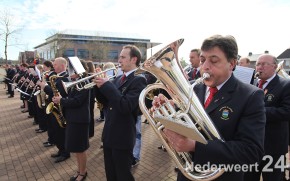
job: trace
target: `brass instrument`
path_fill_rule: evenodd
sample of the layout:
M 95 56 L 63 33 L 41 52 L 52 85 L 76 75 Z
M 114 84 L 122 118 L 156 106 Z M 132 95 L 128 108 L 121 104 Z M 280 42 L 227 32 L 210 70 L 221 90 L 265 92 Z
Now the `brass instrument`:
M 116 73 L 115 74 L 111 76 L 108 76 L 109 79 L 113 78 L 117 75 L 116 70 L 118 69 L 114 68 L 111 68 L 107 69 L 103 71 L 96 73 L 73 82 L 62 82 L 63 86 L 65 91 L 68 92 L 68 89 L 74 87 L 79 91 L 83 89 L 88 89 L 93 88 L 96 84 L 94 82 L 88 83 L 82 86 L 80 86 L 81 83 L 86 82 L 95 77 L 99 76 L 103 76 L 104 74 L 105 73 L 112 70 Z
M 260 72 L 256 72 L 254 76 L 255 80 L 257 77 L 258 79 L 261 73 Z
M 177 125 L 188 130 L 187 133 L 173 129 L 176 132 L 204 144 L 208 144 L 208 140 L 218 140 L 223 141 L 220 135 L 194 92 L 193 87 L 198 83 L 210 77 L 210 75 L 206 73 L 192 85 L 190 85 L 184 74 L 178 59 L 178 48 L 183 43 L 183 39 L 179 39 L 162 49 L 144 62 L 136 72 L 148 71 L 156 77 L 161 82 L 148 85 L 141 93 L 139 99 L 139 106 L 144 115 L 156 133 L 162 141 L 163 145 L 175 162 L 180 171 L 190 180 L 211 180 L 215 179 L 224 173 L 224 169 L 220 168 L 205 170 L 200 169 L 193 166 L 194 165 L 190 154 L 186 152 L 178 152 L 169 144 L 167 139 L 162 130 L 163 130 L 165 123 L 169 126 L 172 122 L 175 126 L 166 128 L 173 128 Z M 176 112 L 172 105 L 168 102 L 162 105 L 151 114 L 145 104 L 145 100 L 147 93 L 155 89 L 162 89 L 166 90 L 180 110 Z
M 46 114 L 48 114 L 52 113 L 55 117 L 60 127 L 65 128 L 66 125 L 66 121 L 63 115 L 61 105 L 59 104 L 55 104 L 52 102 L 50 103 L 49 103 L 46 109 Z M 49 82 L 50 80 L 52 91 L 53 89 L 54 96 L 58 96 L 59 94 L 59 93 L 56 86 L 55 79 L 59 78 L 61 76 L 53 75 L 49 78 Z
M 41 89 L 37 90 L 34 94 L 34 96 L 36 96 L 39 109 L 40 108 L 41 108 L 45 107 L 46 93 L 42 90 Z M 45 81 L 45 77 L 49 71 L 46 71 L 41 74 L 41 80 L 39 81 Z
M 281 77 L 285 78 L 286 79 L 290 79 L 289 73 L 288 75 L 285 70 L 283 68 L 284 60 L 279 63 L 278 64 L 276 69 L 276 73 Z

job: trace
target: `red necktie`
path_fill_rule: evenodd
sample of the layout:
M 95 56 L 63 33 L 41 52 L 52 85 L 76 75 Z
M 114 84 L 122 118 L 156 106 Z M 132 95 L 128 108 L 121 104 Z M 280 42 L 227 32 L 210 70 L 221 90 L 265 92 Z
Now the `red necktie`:
M 123 76 L 121 78 L 120 84 L 123 84 L 126 78 L 126 75 L 124 73 Z
M 218 91 L 219 90 L 215 87 L 210 87 L 209 89 L 210 93 L 204 105 L 204 109 L 205 107 L 206 109 L 212 100 L 214 96 Z
M 259 80 L 258 87 L 258 88 L 263 89 L 263 85 L 268 81 L 263 80 Z
M 196 75 L 197 69 L 195 68 L 194 67 L 192 75 L 192 79 L 194 79 Z

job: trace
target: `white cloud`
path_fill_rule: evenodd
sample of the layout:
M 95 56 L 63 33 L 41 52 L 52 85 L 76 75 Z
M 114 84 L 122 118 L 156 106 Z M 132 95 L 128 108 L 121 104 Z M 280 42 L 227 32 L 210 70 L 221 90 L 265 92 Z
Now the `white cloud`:
M 52 29 L 60 30 L 65 29 L 81 29 L 137 33 L 150 39 L 155 42 L 171 42 L 179 38 L 185 38 L 185 42 L 180 49 L 180 57 L 187 59 L 190 49 L 199 47 L 203 39 L 214 34 L 230 34 L 236 37 L 239 47 L 240 55 L 246 55 L 250 52 L 257 53 L 261 53 L 267 50 L 277 56 L 290 46 L 290 40 L 289 25 L 287 17 L 290 17 L 290 2 L 281 0 L 245 0 L 241 1 L 223 0 L 218 1 L 212 0 L 199 1 L 195 0 L 190 1 L 186 0 L 173 1 L 167 0 L 148 0 L 144 1 L 122 0 L 33 0 L 25 0 L 22 4 L 15 2 L 9 4 L 15 11 L 15 15 L 21 18 L 22 22 L 28 25 L 24 28 L 36 30 L 40 29 L 44 35 L 48 36 L 48 32 Z M 23 39 L 30 42 L 43 42 L 45 37 L 41 36 L 26 40 L 25 35 Z

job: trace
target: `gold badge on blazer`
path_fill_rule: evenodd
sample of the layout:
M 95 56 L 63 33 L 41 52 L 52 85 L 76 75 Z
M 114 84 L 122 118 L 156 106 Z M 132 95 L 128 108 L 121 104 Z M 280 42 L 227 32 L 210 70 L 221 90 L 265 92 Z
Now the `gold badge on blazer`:
M 274 95 L 272 94 L 268 94 L 264 97 L 267 99 L 265 100 L 269 102 L 273 101 L 274 97 Z
M 230 107 L 226 106 L 223 107 L 218 110 L 221 112 L 221 119 L 226 120 L 228 120 L 230 115 L 230 113 L 234 112 L 233 111 Z

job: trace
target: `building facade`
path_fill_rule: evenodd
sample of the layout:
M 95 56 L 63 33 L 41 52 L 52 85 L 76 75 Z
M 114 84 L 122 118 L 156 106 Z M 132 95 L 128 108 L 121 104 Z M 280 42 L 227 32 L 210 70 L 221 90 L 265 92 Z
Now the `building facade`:
M 118 56 L 123 46 L 129 44 L 133 44 L 140 48 L 142 55 L 143 60 L 147 59 L 147 49 L 148 49 L 160 44 L 161 43 L 154 43 L 150 42 L 150 39 L 142 38 L 139 35 L 122 33 L 103 32 L 97 31 L 75 30 L 65 30 L 65 31 L 57 33 L 47 38 L 45 42 L 41 44 L 34 47 L 36 52 L 40 59 L 47 60 L 52 60 L 56 57 L 60 57 L 61 56 L 66 58 L 69 57 L 76 56 L 81 59 L 87 60 L 91 60 L 94 62 L 102 63 L 105 62 L 118 62 Z

